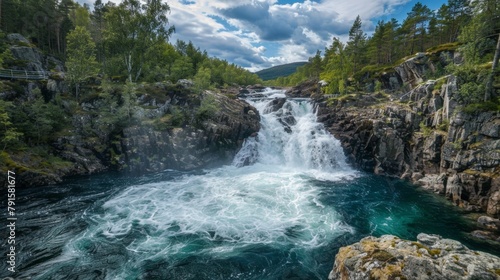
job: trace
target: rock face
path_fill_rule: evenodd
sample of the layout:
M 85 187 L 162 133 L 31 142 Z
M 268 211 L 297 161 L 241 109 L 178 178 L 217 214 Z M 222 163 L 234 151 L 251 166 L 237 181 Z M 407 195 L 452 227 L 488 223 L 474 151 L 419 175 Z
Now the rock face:
M 417 241 L 403 240 L 393 235 L 385 235 L 379 238 L 369 236 L 354 244 L 341 248 L 335 259 L 334 269 L 330 272 L 328 279 L 332 280 L 391 279 L 439 280 L 480 279 L 500 279 L 500 258 L 487 253 L 472 251 L 459 242 L 451 239 L 444 239 L 436 235 L 421 234 L 417 235 Z
M 200 120 L 195 120 L 193 116 L 191 121 L 177 127 L 159 127 L 147 120 L 159 120 L 169 112 L 174 105 L 183 110 L 185 115 L 195 114 L 198 107 L 193 106 L 192 102 L 201 102 L 198 98 L 191 100 L 185 96 L 185 91 L 164 90 L 168 97 L 166 100 L 158 100 L 143 96 L 138 98 L 150 108 L 135 111 L 142 121 L 138 124 L 128 126 L 117 132 L 110 128 L 104 131 L 98 132 L 99 137 L 83 137 L 85 128 L 98 126 L 90 116 L 94 110 L 100 110 L 98 101 L 81 104 L 90 112 L 73 118 L 76 133 L 71 136 L 61 137 L 54 145 L 59 155 L 64 159 L 74 163 L 72 174 L 90 174 L 106 170 L 117 170 L 135 173 L 155 172 L 167 169 L 190 170 L 230 163 L 234 156 L 241 147 L 243 140 L 259 131 L 260 127 L 260 118 L 256 109 L 243 101 L 229 98 L 221 94 L 206 91 L 204 98 L 213 97 L 214 102 L 218 107 L 217 112 Z
M 0 98 L 21 107 L 28 106 L 41 94 L 45 101 L 57 99 L 64 125 L 47 143 L 38 143 L 36 148 L 45 150 L 50 159 L 45 160 L 39 157 L 37 153 L 10 151 L 2 155 L 1 169 L 10 168 L 16 171 L 18 178 L 27 186 L 37 186 L 57 183 L 67 176 L 92 174 L 108 170 L 115 170 L 135 173 L 154 172 L 167 169 L 190 170 L 230 163 L 242 144 L 244 139 L 258 133 L 260 126 L 260 118 L 256 109 L 245 102 L 237 99 L 234 94 L 220 94 L 207 91 L 202 93 L 192 90 L 193 82 L 189 80 L 180 80 L 175 85 L 169 82 L 152 84 L 139 84 L 134 86 L 133 92 L 128 99 L 123 98 L 123 87 L 110 86 L 106 93 L 100 92 L 101 78 L 96 76 L 89 81 L 89 88 L 78 101 L 60 96 L 71 91 L 64 81 L 63 63 L 52 57 L 45 55 L 22 36 L 18 34 L 11 34 L 7 36 L 15 63 L 8 67 L 13 70 L 42 71 L 51 74 L 47 81 L 10 82 L 0 93 Z M 247 88 L 253 91 L 265 89 L 261 86 Z M 0 178 L 0 188 L 3 184 L 4 178 Z
M 321 82 L 317 80 L 313 79 L 305 82 L 299 85 L 288 90 L 287 90 L 285 94 L 289 97 L 295 98 L 300 97 L 318 97 L 322 95 L 321 88 Z
M 52 56 L 44 55 L 38 48 L 31 46 L 30 42 L 20 34 L 10 34 L 6 37 L 12 45 L 10 46 L 10 50 L 13 56 L 17 61 L 21 61 L 22 63 L 10 68 L 16 70 L 38 71 L 45 72 L 52 70 L 59 72 L 64 70 L 63 64 L 64 65 L 61 61 Z
M 123 162 L 127 169 L 134 172 L 147 172 L 164 170 L 168 168 L 182 170 L 188 170 L 230 163 L 241 146 L 244 139 L 259 131 L 260 127 L 260 118 L 256 109 L 243 101 L 230 99 L 223 95 L 209 92 L 205 94 L 214 96 L 219 106 L 218 112 L 195 126 L 191 125 L 159 131 L 147 126 L 135 126 L 124 129 L 122 138 L 119 146 L 115 147 L 119 162 Z
M 445 196 L 459 206 L 470 211 L 483 212 L 494 217 L 500 217 L 500 116 L 494 112 L 480 112 L 469 114 L 460 111 L 460 107 L 454 97 L 457 91 L 457 82 L 455 76 L 447 76 L 437 80 L 430 80 L 417 86 L 394 100 L 374 101 L 374 95 L 360 95 L 352 99 L 337 100 L 328 104 L 319 98 L 318 118 L 341 143 L 349 162 L 355 167 L 368 172 L 407 179 L 432 191 Z M 398 69 L 403 81 L 421 80 L 423 72 L 430 71 L 418 63 L 426 58 L 419 56 L 406 62 Z

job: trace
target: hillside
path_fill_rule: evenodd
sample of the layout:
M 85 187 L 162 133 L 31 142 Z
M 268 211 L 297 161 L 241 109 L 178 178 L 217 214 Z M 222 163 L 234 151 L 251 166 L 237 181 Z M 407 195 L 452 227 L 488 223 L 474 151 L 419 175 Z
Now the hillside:
M 257 74 L 261 79 L 265 81 L 267 80 L 271 80 L 275 79 L 279 77 L 285 77 L 290 75 L 296 72 L 297 68 L 306 64 L 308 63 L 306 62 L 294 62 L 296 63 L 292 63 L 276 66 L 256 72 L 255 74 Z

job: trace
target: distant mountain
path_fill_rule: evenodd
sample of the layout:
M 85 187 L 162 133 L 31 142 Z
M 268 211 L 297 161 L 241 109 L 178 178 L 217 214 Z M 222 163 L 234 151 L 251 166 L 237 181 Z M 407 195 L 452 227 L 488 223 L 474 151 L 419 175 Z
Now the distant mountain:
M 255 73 L 263 80 L 271 80 L 275 79 L 279 77 L 285 77 L 295 73 L 297 68 L 306 64 L 308 63 L 306 62 L 294 62 L 296 63 L 291 63 L 272 67 L 267 69 L 261 70 Z

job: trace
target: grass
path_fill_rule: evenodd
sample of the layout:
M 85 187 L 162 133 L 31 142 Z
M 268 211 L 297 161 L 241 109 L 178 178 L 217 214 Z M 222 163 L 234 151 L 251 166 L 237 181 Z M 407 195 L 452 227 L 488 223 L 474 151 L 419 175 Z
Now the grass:
M 424 122 L 423 121 L 419 124 L 421 132 L 423 133 L 424 137 L 429 137 L 433 131 L 430 127 L 426 126 Z
M 432 47 L 426 50 L 427 54 L 433 54 L 445 51 L 453 51 L 457 49 L 460 45 L 460 43 L 456 42 L 452 43 L 447 43 L 440 45 Z
M 435 248 L 437 249 L 432 249 L 418 242 L 414 242 L 416 241 L 410 243 L 418 248 L 416 249 L 424 249 L 428 252 L 430 256 L 435 257 L 440 255 L 441 253 L 441 249 Z
M 447 132 L 449 128 L 450 123 L 449 120 L 444 120 L 439 124 L 437 125 L 437 129 L 442 131 Z

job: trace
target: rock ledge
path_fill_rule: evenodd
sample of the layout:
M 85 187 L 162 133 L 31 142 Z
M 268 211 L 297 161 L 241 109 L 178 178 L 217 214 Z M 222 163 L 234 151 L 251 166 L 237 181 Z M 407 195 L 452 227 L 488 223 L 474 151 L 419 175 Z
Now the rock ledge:
M 500 279 L 500 258 L 487 253 L 470 250 L 458 241 L 441 238 L 440 236 L 421 233 L 417 237 L 417 241 L 404 240 L 392 235 L 385 235 L 379 238 L 371 236 L 364 238 L 358 242 L 340 249 L 335 259 L 335 263 L 328 279 L 420 279 L 451 279 Z

